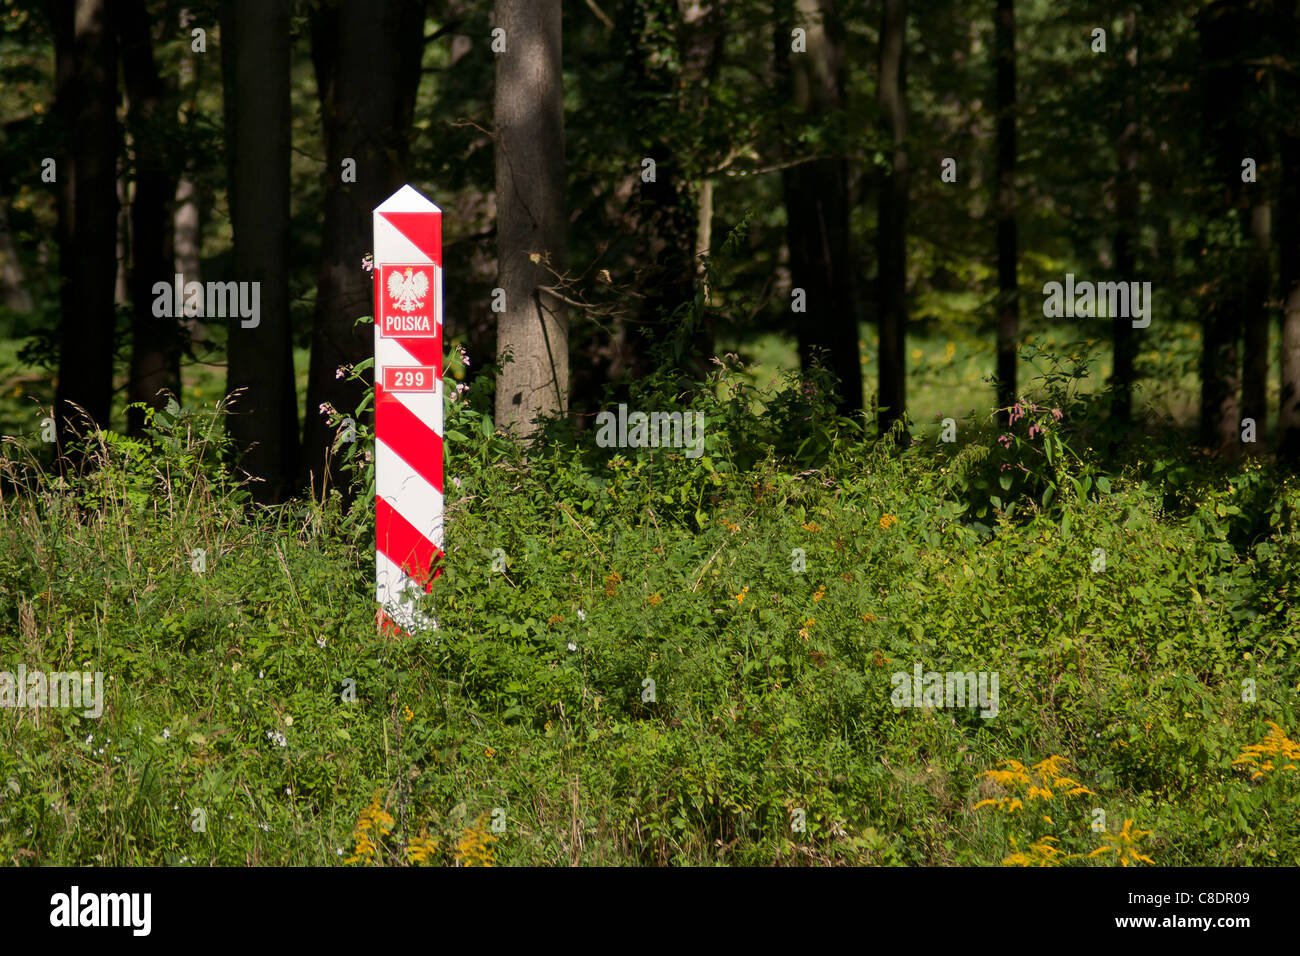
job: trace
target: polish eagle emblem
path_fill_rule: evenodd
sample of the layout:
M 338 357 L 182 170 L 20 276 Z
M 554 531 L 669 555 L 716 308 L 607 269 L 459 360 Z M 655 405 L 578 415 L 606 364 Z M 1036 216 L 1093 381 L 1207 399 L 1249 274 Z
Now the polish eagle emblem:
M 389 274 L 387 282 L 388 291 L 396 308 L 409 313 L 422 306 L 429 287 L 427 275 L 423 271 L 417 272 L 408 266 L 403 274 L 395 271 Z

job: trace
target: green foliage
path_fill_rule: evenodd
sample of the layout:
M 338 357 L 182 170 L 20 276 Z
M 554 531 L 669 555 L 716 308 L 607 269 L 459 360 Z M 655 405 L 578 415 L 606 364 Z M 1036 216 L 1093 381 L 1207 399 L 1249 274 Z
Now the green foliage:
M 1296 554 L 1300 554 L 1300 489 L 1257 465 L 1226 481 L 1165 466 L 1131 478 L 1088 472 L 1070 452 L 1069 419 L 1027 415 L 1045 431 L 1007 450 L 993 433 L 973 438 L 956 458 L 864 438 L 835 414 L 818 379 L 778 378 L 758 388 L 731 357 L 685 399 L 706 421 L 704 452 L 596 448 L 590 434 L 517 445 L 496 434 L 476 388 L 448 404 L 447 568 L 427 600 L 439 629 L 407 639 L 380 637 L 374 627 L 372 533 L 364 505 L 345 515 L 339 501 L 256 510 L 222 470 L 213 413 L 173 407 L 150 417 L 146 439 L 93 436 L 95 470 L 60 484 L 18 443 L 5 445 L 6 496 L 0 504 L 0 660 L 6 668 L 103 671 L 108 682 L 102 719 L 58 709 L 17 711 L 0 726 L 0 856 L 16 863 L 464 863 L 994 864 L 1038 859 L 1048 835 L 1070 864 L 1114 864 L 1125 819 L 1152 833 L 1132 845 L 1159 864 L 1298 863 L 1295 775 L 1282 770 L 1254 779 L 1232 762 L 1274 722 L 1295 733 Z M 974 805 L 1002 795 L 986 773 L 1011 758 L 1029 766 L 1047 754 L 1064 754 L 1087 791 L 1034 819 Z M 1000 673 L 999 713 L 893 706 L 894 674 L 910 675 L 921 670 Z M 1013 452 L 1031 473 L 981 520 L 969 514 L 971 485 L 955 478 L 963 455 L 984 468 Z M 638 408 L 680 407 L 652 382 L 639 385 Z M 359 425 L 356 481 L 370 482 Z M 446 362 L 450 395 L 464 366 L 455 353 Z M 358 831 L 377 835 L 373 854 L 358 853 Z M 1090 829 L 1096 807 L 1112 821 L 1105 835 Z

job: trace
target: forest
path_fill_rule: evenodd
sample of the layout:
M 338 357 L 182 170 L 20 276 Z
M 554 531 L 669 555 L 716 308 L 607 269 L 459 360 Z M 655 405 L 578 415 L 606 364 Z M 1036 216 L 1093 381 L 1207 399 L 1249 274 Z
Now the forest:
M 0 860 L 16 866 L 1300 866 L 1300 480 L 1300 0 L 292 0 L 4 0 L 0 14 Z M 415 379 L 388 378 L 380 342 L 431 292 L 438 346 L 404 374 L 429 374 L 429 438 L 394 453 L 377 411 Z M 418 478 L 425 556 L 414 601 L 428 626 L 388 627 L 381 604 L 394 464 Z M 375 209 L 411 195 L 438 207 L 436 271 L 389 269 Z M 418 315 L 394 329 L 435 334 Z

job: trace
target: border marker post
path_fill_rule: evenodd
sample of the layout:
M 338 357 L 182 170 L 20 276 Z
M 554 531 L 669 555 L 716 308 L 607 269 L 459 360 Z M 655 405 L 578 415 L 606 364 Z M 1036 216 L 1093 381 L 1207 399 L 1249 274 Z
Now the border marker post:
M 443 312 L 440 208 L 407 184 L 373 210 L 375 317 L 375 404 L 376 574 L 377 623 L 380 630 L 408 634 L 437 627 L 436 622 L 416 610 L 420 588 L 427 594 L 442 568 L 436 566 L 443 553 L 443 389 L 442 380 Z

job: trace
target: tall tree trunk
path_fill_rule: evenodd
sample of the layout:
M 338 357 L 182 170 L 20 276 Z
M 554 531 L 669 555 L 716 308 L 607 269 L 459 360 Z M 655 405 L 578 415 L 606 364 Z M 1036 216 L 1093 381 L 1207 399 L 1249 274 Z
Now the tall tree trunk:
M 1272 286 L 1271 253 L 1271 205 L 1267 197 L 1268 186 L 1258 182 L 1252 187 L 1256 191 L 1246 212 L 1246 229 L 1250 251 L 1249 273 L 1246 292 L 1243 349 L 1242 417 L 1253 419 L 1261 436 L 1268 418 L 1269 332 L 1270 314 L 1269 303 Z M 1263 444 L 1258 442 L 1245 449 L 1253 454 L 1262 454 Z M 1262 167 L 1264 163 L 1262 150 L 1256 150 L 1255 155 Z
M 202 227 L 199 191 L 193 177 L 191 158 L 187 151 L 177 183 L 173 206 L 173 242 L 174 270 L 185 277 L 185 281 L 203 282 L 200 259 L 202 244 Z M 176 82 L 178 105 L 177 116 L 183 130 L 187 129 L 198 109 L 197 96 L 202 88 L 206 54 L 187 50 L 182 59 Z M 192 349 L 192 343 L 205 341 L 208 337 L 207 328 L 201 319 L 181 316 L 179 320 L 185 349 Z M 195 17 L 188 8 L 180 8 L 175 17 L 182 32 L 187 36 Z M 180 108 L 185 98 L 189 101 L 187 106 Z
M 356 319 L 373 311 L 373 283 L 360 264 L 372 243 L 372 210 L 405 183 L 409 143 L 424 43 L 424 4 L 418 0 L 379 0 L 366 4 L 347 3 L 318 9 L 312 17 L 312 47 L 323 119 L 327 160 L 324 175 L 325 212 L 306 408 L 303 482 L 309 478 L 318 497 L 327 485 L 342 485 L 339 459 L 330 452 L 336 434 L 318 408 L 326 402 L 343 414 L 351 415 L 365 395 L 365 385 L 337 377 L 337 368 L 360 362 L 373 352 L 373 333 L 355 325 Z M 343 181 L 343 160 L 355 161 L 355 181 Z
M 73 406 L 79 406 L 94 424 L 107 429 L 110 422 L 113 371 L 118 198 L 115 179 L 118 149 L 117 104 L 117 47 L 111 5 L 103 0 L 52 0 L 49 6 L 56 40 L 57 105 L 65 138 L 59 169 L 60 301 L 60 351 L 55 413 L 60 449 L 65 450 L 81 416 Z
M 225 0 L 222 12 L 222 38 L 230 202 L 233 237 L 233 277 L 237 282 L 260 282 L 260 323 L 245 329 L 238 313 L 229 318 L 227 393 L 245 389 L 235 401 L 227 424 L 242 468 L 254 480 L 253 495 L 262 502 L 281 501 L 291 489 L 298 467 L 299 443 L 287 277 L 290 200 L 289 163 L 290 158 L 289 5 L 285 0 Z
M 1139 206 L 1138 162 L 1140 121 L 1137 99 L 1139 87 L 1137 16 L 1135 10 L 1129 10 L 1124 17 L 1123 115 L 1118 147 L 1117 229 L 1114 242 L 1116 277 L 1121 282 L 1135 281 Z M 1132 396 L 1135 373 L 1136 343 L 1131 316 L 1116 314 L 1112 319 L 1113 339 L 1112 414 L 1118 426 L 1128 425 L 1132 419 Z
M 626 368 L 635 379 L 656 371 L 654 351 L 677 332 L 669 317 L 694 299 L 700 273 L 694 256 L 700 231 L 701 183 L 692 181 L 691 157 L 681 155 L 680 144 L 649 131 L 643 157 L 654 161 L 654 179 L 639 178 L 631 220 L 640 242 L 637 282 L 645 294 L 637 318 L 639 334 L 624 335 L 622 354 L 615 356 L 610 368 Z M 708 104 L 709 90 L 719 68 L 723 37 L 720 1 L 706 0 L 622 0 L 616 34 L 626 43 L 627 85 L 633 109 L 647 109 L 666 102 L 685 115 L 684 122 L 696 122 Z M 704 321 L 677 343 L 682 348 L 670 356 L 682 369 L 697 377 L 704 375 L 712 348 L 712 332 Z M 593 395 L 598 385 L 584 369 L 575 375 L 584 396 Z M 676 58 L 664 56 L 664 32 L 672 33 Z
M 793 286 L 804 290 L 806 314 L 793 316 L 802 367 L 807 372 L 818 354 L 839 382 L 839 413 L 852 416 L 863 409 L 863 387 L 850 246 L 847 161 L 841 156 L 830 156 L 786 167 L 781 174 L 787 217 L 787 237 Z M 807 52 L 790 55 L 791 24 L 786 22 L 777 29 L 776 58 L 789 98 L 802 118 L 822 120 L 845 109 L 844 32 L 832 0 L 797 0 L 797 24 L 806 31 Z
M 566 412 L 569 386 L 568 321 L 558 299 L 539 289 L 555 282 L 547 266 L 562 273 L 565 262 L 564 188 L 565 184 L 561 55 L 561 0 L 495 0 L 495 26 L 504 29 L 507 51 L 497 55 L 494 112 L 499 286 L 505 291 L 505 311 L 498 316 L 498 362 L 512 354 L 513 361 L 504 365 L 497 382 L 496 425 L 527 437 L 535 430 L 534 417 Z
M 1208 187 L 1211 196 L 1227 196 L 1226 202 L 1218 202 L 1207 214 L 1232 214 L 1241 198 L 1241 132 L 1236 121 L 1243 101 L 1240 50 L 1239 16 L 1232 2 L 1216 2 L 1202 12 L 1198 27 L 1200 34 L 1204 107 L 1203 111 L 1205 143 L 1214 159 L 1214 176 Z M 1226 277 L 1204 310 L 1201 367 L 1200 437 L 1203 444 L 1230 455 L 1239 454 L 1241 419 L 1240 392 L 1242 377 L 1240 342 L 1242 289 L 1234 256 Z M 1222 263 L 1213 263 L 1214 268 L 1222 270 Z
M 172 233 L 174 274 L 181 274 L 186 281 L 203 282 L 200 257 L 202 242 L 199 196 L 195 182 L 188 178 L 179 178 L 174 196 Z M 199 320 L 182 316 L 178 320 L 181 328 L 183 342 L 188 344 L 208 340 L 206 326 Z
M 22 312 L 30 312 L 33 306 L 30 295 L 26 287 L 21 265 L 9 226 L 5 201 L 0 200 L 0 304 L 7 308 Z
M 179 317 L 154 317 L 152 289 L 157 282 L 173 283 L 172 203 L 177 183 L 171 170 L 159 121 L 164 116 L 169 124 L 170 91 L 159 75 L 153 56 L 150 18 L 143 0 L 124 0 L 118 7 L 124 78 L 129 101 L 128 122 L 135 155 L 135 188 L 131 208 L 131 267 L 129 279 L 132 308 L 132 346 L 128 386 L 128 402 L 164 407 L 163 391 L 179 397 L 181 337 Z M 133 408 L 127 417 L 130 432 L 139 433 L 145 421 L 142 411 Z
M 907 321 L 906 286 L 906 218 L 910 173 L 906 141 L 907 137 L 905 55 L 907 0 L 884 0 L 882 7 L 879 65 L 879 105 L 884 137 L 893 144 L 891 165 L 881 180 L 878 223 L 879 245 L 879 426 L 882 432 L 903 416 L 906 408 L 905 355 Z
M 1254 419 L 1261 437 L 1268 417 L 1269 333 L 1272 291 L 1271 249 L 1272 183 L 1278 178 L 1273 170 L 1272 142 L 1274 124 L 1251 120 L 1244 123 L 1242 144 L 1246 154 L 1256 160 L 1258 173 L 1257 183 L 1243 185 L 1242 225 L 1249 252 L 1243 304 L 1243 350 L 1242 417 Z M 1244 54 L 1250 61 L 1263 52 L 1257 38 L 1269 37 L 1272 18 L 1252 4 L 1245 13 L 1243 36 L 1249 38 L 1254 51 Z M 1251 454 L 1262 454 L 1264 445 L 1259 441 L 1245 446 Z M 1263 98 L 1268 95 L 1262 87 L 1250 84 L 1254 96 Z M 1242 69 L 1251 70 L 1246 63 Z
M 1015 185 L 1017 100 L 1014 0 L 998 0 L 995 27 L 997 138 L 997 190 L 996 199 L 998 295 L 997 304 L 997 403 L 1006 422 L 1009 418 L 1008 410 L 1017 400 L 1017 379 L 1016 352 L 1019 333 L 1018 252 Z
M 1279 218 L 1279 277 L 1283 312 L 1280 342 L 1280 394 L 1278 440 L 1279 454 L 1293 465 L 1300 464 L 1300 177 L 1296 176 L 1300 168 L 1300 24 L 1296 0 L 1278 0 L 1278 33 L 1287 67 L 1279 71 L 1280 122 L 1278 127 L 1280 167 Z

